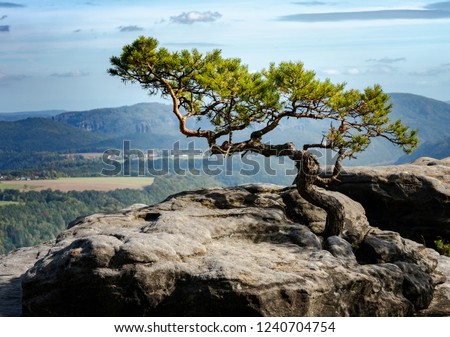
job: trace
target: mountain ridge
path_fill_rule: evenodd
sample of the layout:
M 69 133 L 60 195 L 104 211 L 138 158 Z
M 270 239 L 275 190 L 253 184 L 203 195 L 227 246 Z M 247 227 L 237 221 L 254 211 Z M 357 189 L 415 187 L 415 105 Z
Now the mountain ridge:
M 448 130 L 443 126 L 450 125 L 450 105 L 444 102 L 418 95 L 406 93 L 391 93 L 390 95 L 393 106 L 392 115 L 392 119 L 401 119 L 403 123 L 409 125 L 410 127 L 419 129 L 419 137 L 422 142 L 435 142 L 441 138 L 449 136 Z
M 48 118 L 40 117 L 31 118 L 10 122 L 4 121 L 0 121 L 0 150 L 13 151 L 55 151 L 55 152 L 79 149 L 81 147 L 88 147 L 93 143 L 102 139 L 96 135 L 80 130 L 71 126 L 60 123 Z
M 66 152 L 72 150 L 83 152 L 95 150 L 103 151 L 109 148 L 116 148 L 122 146 L 124 140 L 130 140 L 132 148 L 149 149 L 171 149 L 176 141 L 186 142 L 186 138 L 178 133 L 178 124 L 170 105 L 152 102 L 109 108 L 103 108 L 81 111 L 65 111 L 47 117 L 53 124 L 47 128 L 59 130 L 67 135 L 65 140 L 58 136 L 52 141 L 30 122 L 16 121 L 16 135 L 0 133 L 1 149 L 21 149 L 28 146 L 28 150 L 49 150 Z M 422 156 L 442 158 L 450 155 L 449 133 L 443 126 L 450 125 L 450 105 L 445 102 L 409 93 L 390 93 L 393 108 L 391 116 L 392 120 L 401 119 L 403 123 L 419 130 L 420 145 L 418 152 Z M 265 140 L 274 143 L 292 141 L 298 146 L 307 142 L 318 142 L 323 130 L 323 125 L 314 121 L 296 121 L 290 120 L 281 122 L 280 127 L 271 132 Z M 416 159 L 417 155 L 407 156 L 387 141 L 375 140 L 365 153 L 360 155 L 358 164 L 384 164 L 410 161 Z M 4 121 L 0 125 L 0 129 L 10 130 L 13 122 Z M 195 144 L 206 148 L 206 144 L 197 139 Z M 20 134 L 26 134 L 27 141 L 21 140 Z M 29 113 L 15 113 L 16 116 L 33 114 Z M 192 127 L 204 126 L 202 121 Z M 437 148 L 435 144 L 439 144 L 439 151 L 433 151 Z M 43 124 L 42 120 L 37 124 Z
M 42 117 L 48 118 L 49 117 L 55 116 L 64 112 L 66 111 L 64 110 L 39 110 L 37 111 L 30 111 L 18 112 L 0 113 L 0 121 L 15 121 L 22 120 L 27 118 Z
M 57 121 L 62 122 L 88 131 L 92 131 L 107 134 L 113 133 L 118 135 L 132 133 L 151 133 L 159 127 L 166 126 L 170 127 L 164 133 L 176 133 L 176 128 L 169 129 L 171 126 L 175 126 L 175 118 L 172 116 L 170 107 L 163 103 L 139 103 L 129 106 L 125 106 L 109 108 L 103 108 L 81 111 L 69 111 L 58 114 L 53 118 Z

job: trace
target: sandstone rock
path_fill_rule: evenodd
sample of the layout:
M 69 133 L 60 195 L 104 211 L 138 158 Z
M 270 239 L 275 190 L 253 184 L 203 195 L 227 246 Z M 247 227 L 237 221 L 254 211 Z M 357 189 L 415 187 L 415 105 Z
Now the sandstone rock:
M 450 241 L 450 158 L 442 160 L 437 160 L 430 158 L 419 158 L 414 163 L 395 166 L 375 167 L 354 167 L 346 168 L 344 173 L 339 176 L 340 183 L 331 188 L 345 194 L 354 200 L 362 204 L 366 212 L 370 224 L 380 228 L 398 232 L 404 237 L 432 246 L 434 241 L 439 237 Z
M 305 223 L 310 228 L 312 232 L 318 235 L 322 233 L 325 227 L 326 213 L 324 210 L 309 203 L 307 201 L 300 197 L 296 190 L 291 188 L 281 193 L 283 201 L 286 205 L 285 209 L 288 216 L 295 221 L 301 223 Z M 345 225 L 342 232 L 342 236 L 351 243 L 360 242 L 368 232 L 370 227 L 366 217 L 364 208 L 360 204 L 340 193 L 338 193 L 321 189 L 322 193 L 333 195 L 336 198 L 343 204 L 346 210 L 346 214 Z
M 151 206 L 135 206 L 116 214 L 97 214 L 80 219 L 58 237 L 47 252 L 23 277 L 23 314 L 37 316 L 401 316 L 412 315 L 428 307 L 433 296 L 434 288 L 446 281 L 446 275 L 437 270 L 439 257 L 437 253 L 414 242 L 402 239 L 398 234 L 370 228 L 361 206 L 344 196 L 340 195 L 348 215 L 342 237 L 330 237 L 324 243 L 319 230 L 320 217 L 311 206 L 306 212 L 300 208 L 288 213 L 287 203 L 298 199 L 294 192 L 275 185 L 248 185 L 237 188 L 204 190 L 180 193 L 157 205 Z M 303 220 L 308 218 L 317 220 L 315 225 Z
M 27 270 L 33 266 L 35 262 L 46 254 L 52 245 L 51 241 L 38 246 L 22 248 L 4 255 L 0 255 L 0 317 L 5 316 L 15 317 L 21 315 L 22 311 L 22 289 L 21 284 L 23 275 Z
M 428 308 L 418 312 L 418 316 L 450 316 L 450 258 L 441 255 L 438 259 L 438 265 L 435 271 L 436 274 L 440 274 L 444 281 L 440 280 L 441 281 L 436 287 L 434 293 L 433 299 Z

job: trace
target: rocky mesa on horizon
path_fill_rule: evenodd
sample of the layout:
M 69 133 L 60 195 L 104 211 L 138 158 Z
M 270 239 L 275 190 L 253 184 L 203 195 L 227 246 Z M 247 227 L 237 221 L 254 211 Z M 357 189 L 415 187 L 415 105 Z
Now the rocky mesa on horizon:
M 324 241 L 321 235 L 325 220 L 324 211 L 306 202 L 292 188 L 274 185 L 246 185 L 230 188 L 215 188 L 179 193 L 156 205 L 135 205 L 114 214 L 95 214 L 77 219 L 54 240 L 35 247 L 23 248 L 0 257 L 0 315 L 7 316 L 322 316 L 450 316 L 450 259 L 408 238 L 407 219 L 416 219 L 415 228 L 435 223 L 441 234 L 449 233 L 450 160 L 436 160 L 424 158 L 412 164 L 348 171 L 337 190 L 354 192 L 353 199 L 361 199 L 362 204 L 337 191 L 327 191 L 338 197 L 345 206 L 346 224 L 341 237 L 331 237 Z M 395 230 L 380 227 L 386 217 L 396 214 L 401 225 Z M 409 206 L 408 218 L 402 213 Z M 422 212 L 432 206 L 428 214 Z M 376 203 L 371 210 L 370 202 Z

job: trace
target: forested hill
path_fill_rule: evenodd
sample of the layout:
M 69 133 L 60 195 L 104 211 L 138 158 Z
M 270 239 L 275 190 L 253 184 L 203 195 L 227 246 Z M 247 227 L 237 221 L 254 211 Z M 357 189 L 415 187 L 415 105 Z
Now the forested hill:
M 0 150 L 7 151 L 69 151 L 72 149 L 88 148 L 92 144 L 99 142 L 102 138 L 95 134 L 87 132 L 71 126 L 45 118 L 27 118 L 27 119 L 11 122 L 0 121 Z
M 172 149 L 174 142 L 180 140 L 184 142 L 193 140 L 180 135 L 178 131 L 178 124 L 172 113 L 170 105 L 155 103 L 141 103 L 136 105 L 113 108 L 105 108 L 86 111 L 64 112 L 44 119 L 34 118 L 11 122 L 0 122 L 0 150 L 9 151 L 59 151 L 63 152 L 74 151 L 80 152 L 103 151 L 110 148 L 121 148 L 124 140 L 131 140 L 131 147 L 143 150 L 154 149 Z M 393 107 L 392 120 L 399 119 L 412 128 L 418 128 L 421 146 L 418 150 L 417 154 L 432 156 L 439 158 L 450 156 L 448 124 L 450 126 L 450 104 L 416 95 L 401 93 L 391 93 L 391 100 Z M 265 141 L 269 141 L 274 144 L 291 141 L 300 146 L 305 143 L 319 142 L 323 131 L 330 125 L 324 125 L 318 121 L 296 121 L 291 119 L 282 122 L 277 129 L 270 133 Z M 401 151 L 386 141 L 376 140 L 372 146 L 353 163 L 358 164 L 385 164 L 415 160 L 416 155 L 405 157 Z M 198 128 L 201 124 L 192 127 Z M 205 146 L 202 142 L 196 143 Z
M 0 121 L 0 151 L 44 151 L 67 152 L 102 152 L 111 148 L 123 148 L 123 140 L 131 140 L 131 147 L 146 150 L 150 149 L 165 148 L 171 149 L 174 143 L 180 138 L 177 129 L 177 125 L 168 105 L 153 103 L 143 103 L 135 105 L 116 108 L 108 108 L 76 112 L 65 112 L 54 115 L 49 115 L 45 118 L 41 117 L 10 121 Z M 28 113 L 13 113 L 11 119 L 20 116 L 33 116 L 33 112 Z M 4 115 L 0 113 L 0 120 Z
M 86 111 L 68 112 L 62 113 L 54 117 L 54 120 L 88 131 L 110 135 L 123 135 L 136 133 L 177 134 L 177 124 L 175 118 L 172 113 L 170 106 L 157 103 L 141 103 L 130 106 L 126 106 L 115 108 L 105 108 Z
M 408 156 L 405 155 L 399 158 L 397 162 L 399 164 L 406 163 L 421 157 L 429 157 L 441 159 L 449 157 L 450 153 L 450 136 L 447 137 L 435 142 L 425 142 L 421 144 L 415 152 Z
M 112 148 L 122 149 L 124 140 L 130 140 L 132 148 L 137 148 L 145 151 L 151 149 L 172 149 L 174 143 L 181 138 L 178 129 L 178 123 L 172 112 L 171 106 L 158 103 L 140 103 L 135 105 L 112 108 L 104 108 L 85 111 L 65 112 L 54 117 L 54 120 L 80 129 L 89 132 L 99 135 L 103 140 L 91 145 L 102 151 Z
M 424 97 L 411 94 L 399 93 L 390 94 L 393 107 L 392 119 L 400 119 L 406 124 L 419 130 L 419 137 L 421 142 L 417 150 L 408 156 L 403 155 L 395 162 L 400 163 L 410 162 L 420 157 L 426 156 L 441 159 L 450 156 L 450 133 L 449 129 L 450 123 L 450 104 L 440 101 Z
M 450 156 L 450 134 L 449 130 L 450 120 L 450 105 L 444 102 L 417 95 L 402 93 L 390 93 L 393 106 L 391 117 L 393 121 L 399 119 L 411 128 L 419 130 L 420 147 L 411 155 L 407 156 L 399 149 L 385 139 L 375 139 L 366 151 L 358 156 L 357 160 L 346 161 L 345 165 L 373 165 L 411 162 L 420 156 L 428 156 L 440 159 Z M 271 143 L 277 143 L 291 141 L 298 145 L 306 143 L 315 143 L 320 142 L 323 130 L 329 127 L 329 122 L 325 123 L 313 120 L 302 121 L 298 125 L 290 120 L 285 120 L 269 135 Z
M 152 185 L 142 190 L 120 189 L 108 192 L 92 191 L 93 190 L 64 192 L 50 190 L 21 192 L 17 190 L 0 189 L 0 211 L 0 254 L 25 246 L 31 246 L 56 237 L 70 222 L 83 215 L 87 215 L 97 212 L 116 212 L 135 203 L 152 204 L 163 201 L 168 195 L 191 189 L 225 185 L 213 177 L 204 176 L 200 178 L 192 176 L 169 175 L 164 177 L 157 177 Z
M 29 118 L 33 118 L 44 117 L 46 118 L 55 116 L 64 112 L 64 110 L 41 110 L 43 111 L 22 112 L 4 113 L 0 113 L 0 121 L 17 121 Z
M 392 119 L 400 119 L 406 124 L 414 128 L 418 128 L 420 133 L 419 134 L 420 139 L 424 142 L 428 142 L 433 143 L 450 136 L 449 126 L 450 124 L 450 106 L 448 103 L 412 94 L 398 93 L 391 93 L 390 95 L 393 106 Z

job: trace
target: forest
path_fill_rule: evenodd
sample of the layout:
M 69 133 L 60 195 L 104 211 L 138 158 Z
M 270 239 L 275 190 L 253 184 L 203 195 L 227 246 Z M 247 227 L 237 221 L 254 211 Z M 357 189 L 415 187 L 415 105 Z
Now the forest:
M 44 178 L 52 178 L 74 176 L 80 177 L 87 176 L 97 176 L 101 170 L 102 166 L 101 160 L 84 159 L 82 156 L 70 156 L 54 152 L 42 151 L 43 152 L 27 151 L 20 152 L 16 151 L 0 150 L 0 175 L 12 179 L 23 176 L 28 176 L 37 175 Z
M 210 177 L 202 177 L 170 175 L 163 177 L 157 177 L 152 185 L 142 190 L 120 189 L 108 192 L 92 191 L 73 191 L 65 192 L 49 190 L 24 192 L 10 189 L 0 190 L 0 255 L 21 247 L 35 245 L 54 238 L 72 221 L 80 216 L 101 212 L 113 212 L 127 207 L 135 203 L 152 204 L 162 201 L 170 195 L 184 190 L 224 185 L 217 180 Z
M 2 189 L 2 184 L 7 185 L 7 181 L 0 184 L 0 255 L 21 247 L 35 245 L 54 238 L 72 221 L 78 217 L 100 212 L 114 212 L 136 203 L 151 205 L 162 201 L 172 194 L 188 190 L 221 186 L 232 186 L 255 182 L 288 185 L 292 183 L 294 177 L 284 174 L 276 174 L 278 169 L 285 173 L 292 169 L 292 163 L 268 162 L 266 158 L 252 156 L 247 158 L 234 156 L 210 166 L 210 170 L 220 170 L 220 174 L 209 174 L 204 166 L 204 158 L 176 163 L 173 159 L 169 159 L 168 170 L 164 175 L 155 176 L 153 184 L 143 189 L 120 189 L 106 192 L 89 190 L 64 192 L 50 189 L 39 191 L 31 190 L 23 191 L 16 189 Z M 9 162 L 10 170 L 0 169 L 0 175 L 9 179 L 35 174 L 50 179 L 65 177 L 99 176 L 104 163 L 99 159 L 85 159 L 81 157 L 69 157 L 59 154 L 41 152 L 30 155 L 14 153 L 14 159 Z M 130 172 L 133 177 L 139 174 L 139 163 L 135 159 L 130 165 Z M 161 162 L 166 158 L 153 161 L 153 166 L 158 169 L 166 165 Z M 196 173 L 191 172 L 193 167 L 201 169 Z M 177 172 L 177 167 L 185 173 Z
M 7 180 L 19 179 L 24 176 L 57 179 L 61 177 L 100 177 L 102 169 L 108 168 L 101 158 L 87 159 L 80 155 L 72 155 L 75 149 L 82 148 L 83 152 L 90 152 L 99 148 L 113 148 L 122 149 L 122 139 L 130 139 L 132 148 L 147 149 L 174 149 L 173 144 L 168 140 L 180 138 L 158 133 L 162 130 L 177 130 L 172 120 L 166 118 L 167 107 L 156 104 L 137 104 L 136 106 L 81 112 L 64 113 L 49 120 L 35 119 L 33 124 L 26 120 L 2 124 L 0 155 L 0 254 L 25 246 L 33 245 L 54 238 L 72 221 L 79 216 L 100 212 L 116 211 L 135 203 L 151 204 L 161 201 L 171 194 L 184 190 L 194 189 L 199 187 L 226 186 L 255 182 L 289 185 L 295 178 L 286 171 L 294 169 L 292 162 L 281 163 L 264 161 L 250 157 L 234 157 L 232 163 L 222 163 L 222 173 L 218 175 L 209 174 L 203 170 L 200 175 L 179 175 L 174 172 L 175 165 L 170 161 L 168 174 L 156 175 L 154 184 L 143 190 L 119 190 L 108 192 L 88 191 L 78 192 L 5 190 L 2 186 L 1 177 Z M 446 124 L 450 115 L 448 104 L 419 96 L 407 94 L 391 94 L 394 117 L 404 120 L 413 127 L 418 128 L 422 144 L 412 156 L 399 157 L 392 149 L 379 144 L 365 153 L 372 161 L 377 158 L 377 164 L 382 164 L 385 160 L 409 162 L 420 156 L 432 156 L 439 159 L 448 156 L 448 131 L 439 127 Z M 271 141 L 283 141 L 286 136 L 302 135 L 304 142 L 317 134 L 317 126 L 310 123 L 300 133 L 290 121 L 280 125 L 279 131 Z M 202 167 L 209 158 L 194 157 L 192 161 L 179 161 L 182 168 L 191 165 L 197 168 Z M 146 175 L 150 175 L 149 168 L 159 171 L 166 164 L 157 158 L 145 163 Z M 98 135 L 88 139 L 94 142 L 84 144 L 87 138 L 79 136 L 86 131 L 70 129 L 80 125 Z M 130 176 L 140 175 L 138 168 L 142 167 L 141 163 L 131 162 Z M 137 126 L 148 126 L 150 133 L 137 133 Z M 55 128 L 59 130 L 56 136 L 48 138 L 43 136 Z M 347 164 L 367 164 L 363 156 Z M 71 142 L 60 141 L 70 135 Z M 127 121 L 126 127 L 116 120 Z M 63 145 L 60 152 L 53 151 Z M 216 159 L 212 157 L 210 163 L 214 163 Z M 325 164 L 329 159 L 324 155 Z M 381 159 L 375 156 L 382 153 Z M 124 128 L 116 129 L 119 124 Z M 181 148 L 187 148 L 183 142 Z M 128 132 L 125 137 L 122 132 Z

